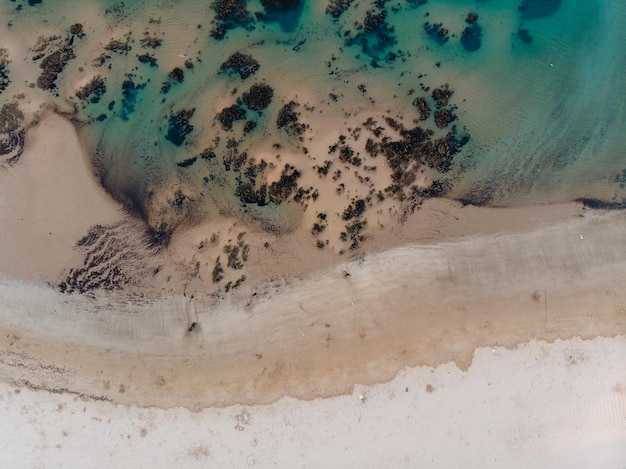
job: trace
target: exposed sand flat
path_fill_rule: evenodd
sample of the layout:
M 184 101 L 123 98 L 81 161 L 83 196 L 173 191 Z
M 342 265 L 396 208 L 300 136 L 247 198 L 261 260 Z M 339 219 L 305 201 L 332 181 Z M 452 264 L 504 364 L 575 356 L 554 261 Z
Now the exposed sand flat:
M 50 112 L 27 134 L 27 149 L 15 166 L 0 168 L 0 211 L 2 222 L 0 229 L 0 269 L 4 274 L 18 276 L 31 280 L 41 276 L 47 279 L 55 279 L 62 267 L 80 262 L 80 254 L 73 249 L 77 240 L 86 234 L 89 227 L 97 223 L 109 224 L 123 217 L 119 205 L 111 200 L 93 177 L 83 154 L 73 124 Z
M 3 334 L 1 375 L 4 382 L 73 392 L 123 403 L 168 407 L 180 405 L 196 408 L 245 402 L 264 403 L 288 396 L 306 399 L 350 392 L 354 384 L 388 381 L 405 366 L 432 365 L 454 361 L 464 370 L 470 365 L 474 348 L 495 345 L 511 346 L 534 339 L 551 340 L 570 337 L 615 336 L 626 331 L 626 251 L 622 242 L 626 235 L 625 213 L 617 212 L 602 214 L 592 213 L 565 223 L 518 234 L 479 236 L 427 245 L 405 246 L 297 278 L 246 285 L 222 301 L 200 296 L 190 302 L 189 298 L 176 297 L 134 301 L 123 295 L 91 299 L 57 294 L 49 289 L 4 279 L 0 287 Z M 185 332 L 192 321 L 199 325 L 192 333 Z

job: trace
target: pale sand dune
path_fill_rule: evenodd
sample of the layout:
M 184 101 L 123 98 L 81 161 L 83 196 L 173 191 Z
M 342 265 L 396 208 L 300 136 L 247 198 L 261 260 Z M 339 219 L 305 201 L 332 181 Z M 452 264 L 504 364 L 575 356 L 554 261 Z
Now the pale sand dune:
M 90 467 L 296 467 L 389 468 L 420 467 L 439 468 L 462 467 L 499 468 L 582 468 L 611 469 L 623 468 L 626 457 L 626 337 L 599 338 L 587 341 L 576 338 L 550 344 L 536 340 L 509 350 L 500 347 L 476 349 L 471 367 L 465 373 L 449 362 L 433 368 L 423 367 L 404 369 L 390 383 L 370 386 L 356 385 L 350 395 L 304 402 L 287 397 L 269 405 L 237 406 L 192 412 L 178 407 L 166 410 L 87 401 L 65 394 L 53 394 L 0 384 L 0 407 L 2 411 L 0 464 L 4 467 L 31 467 L 63 465 L 78 461 Z M 238 415 L 250 415 L 237 432 Z M 361 404 L 360 393 L 367 399 Z

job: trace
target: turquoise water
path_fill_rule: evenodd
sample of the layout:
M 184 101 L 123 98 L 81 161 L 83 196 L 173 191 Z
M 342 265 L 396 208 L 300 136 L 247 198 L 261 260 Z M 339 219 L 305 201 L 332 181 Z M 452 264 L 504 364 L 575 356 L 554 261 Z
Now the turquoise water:
M 12 18 L 14 31 L 26 24 L 66 31 L 73 22 L 83 22 L 87 36 L 74 42 L 77 56 L 59 76 L 59 96 L 49 99 L 75 102 L 76 77 L 100 75 L 106 79 L 106 91 L 97 103 L 81 103 L 77 117 L 86 124 L 80 130 L 103 184 L 117 198 L 147 218 L 154 227 L 164 219 L 170 224 L 219 212 L 261 220 L 274 227 L 294 225 L 299 218 L 266 196 L 262 203 L 242 203 L 243 189 L 261 190 L 262 185 L 276 179 L 285 162 L 301 171 L 301 187 L 318 187 L 319 175 L 309 169 L 327 157 L 324 137 L 338 131 L 350 136 L 355 123 L 337 130 L 340 119 L 391 116 L 409 129 L 416 125 L 432 131 L 434 140 L 455 128 L 456 140 L 469 139 L 449 160 L 445 170 L 431 168 L 431 178 L 446 188 L 440 195 L 479 205 L 508 206 L 592 198 L 619 204 L 624 201 L 626 125 L 623 91 L 626 87 L 626 44 L 622 27 L 626 20 L 626 4 L 599 0 L 403 1 L 358 1 L 333 16 L 326 2 L 279 2 L 273 11 L 249 0 L 239 14 L 228 14 L 204 1 L 85 2 L 4 2 L 2 16 Z M 257 111 L 240 104 L 246 116 L 225 130 L 216 114 L 232 105 L 255 83 L 269 84 L 275 92 L 268 107 Z M 432 90 L 446 83 L 453 93 L 447 106 L 457 118 L 442 130 L 435 125 Z M 310 127 L 299 138 L 276 126 L 281 106 L 294 98 L 298 103 L 299 119 Z M 260 66 L 248 79 L 219 68 L 236 51 L 251 55 Z M 102 49 L 110 39 L 127 40 L 132 49 L 126 53 Z M 420 121 L 414 98 L 423 97 L 431 107 L 429 120 Z M 255 165 L 280 152 L 281 159 L 261 171 Z M 142 47 L 141 40 L 149 36 L 163 40 L 158 48 Z M 384 190 L 391 183 L 379 174 L 375 190 Z M 189 113 L 179 129 L 175 117 L 182 111 Z M 92 64 L 101 52 L 108 56 L 100 67 Z M 153 64 L 137 60 L 140 54 L 149 54 Z M 179 66 L 183 79 L 167 75 Z M 398 137 L 387 129 L 388 138 Z

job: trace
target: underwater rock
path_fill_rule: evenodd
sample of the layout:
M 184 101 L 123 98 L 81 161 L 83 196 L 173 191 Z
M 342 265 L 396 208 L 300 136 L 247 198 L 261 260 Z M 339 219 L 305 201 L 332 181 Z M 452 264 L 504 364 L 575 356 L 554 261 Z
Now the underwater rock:
M 284 105 L 279 112 L 276 123 L 279 129 L 284 129 L 289 135 L 301 135 L 306 128 L 305 124 L 299 122 L 299 114 L 294 110 L 298 105 L 295 101 L 291 101 Z
M 242 120 L 246 119 L 246 112 L 241 106 L 237 105 L 232 105 L 232 106 L 222 109 L 222 111 L 218 113 L 217 118 L 220 122 L 224 130 L 231 130 L 233 125 L 234 121 Z
M 157 67 L 157 60 L 153 55 L 146 53 L 141 55 L 137 55 L 138 60 L 142 63 L 147 64 L 148 64 L 152 67 Z
M 184 78 L 184 73 L 182 69 L 178 67 L 176 67 L 169 73 L 169 77 L 178 82 L 183 82 Z
M 471 24 L 477 23 L 476 22 L 479 16 L 475 13 L 469 13 L 466 18 L 466 23 Z
M 194 127 L 189 121 L 192 117 L 195 111 L 195 108 L 188 110 L 183 109 L 174 114 L 170 115 L 168 125 L 168 131 L 165 138 L 176 146 L 181 146 L 184 142 L 187 135 L 193 131 Z
M 42 89 L 49 90 L 56 88 L 56 81 L 58 74 L 62 72 L 64 68 L 71 59 L 76 58 L 72 48 L 68 46 L 63 46 L 63 47 L 44 57 L 39 67 L 43 70 L 42 74 L 37 78 L 37 86 Z
M 225 62 L 221 64 L 220 71 L 231 71 L 238 74 L 243 81 L 251 75 L 257 72 L 260 67 L 259 63 L 251 56 L 238 52 L 234 52 Z
M 350 6 L 353 0 L 330 0 L 326 8 L 325 13 L 335 19 L 338 19 Z
M 274 93 L 272 88 L 268 85 L 264 84 L 254 84 L 249 90 L 242 95 L 242 100 L 250 110 L 254 110 L 259 111 L 265 109 L 271 102 Z
M 530 43 L 532 42 L 532 38 L 528 30 L 526 29 L 518 29 L 517 36 L 525 43 Z
M 247 28 L 253 21 L 251 16 L 247 9 L 246 0 L 216 0 L 212 3 L 212 7 L 215 12 L 217 22 L 210 34 L 214 39 L 219 40 L 224 39 L 227 31 L 239 26 Z
M 426 102 L 424 98 L 418 97 L 419 98 L 415 98 L 412 102 L 412 105 L 417 107 L 419 111 L 420 115 L 419 120 L 423 121 L 424 120 L 428 119 L 430 115 L 430 111 L 431 111 Z
M 378 62 L 381 56 L 384 57 L 392 46 L 396 44 L 395 28 L 387 23 L 387 12 L 383 9 L 377 11 L 371 9 L 366 11 L 366 15 L 362 23 L 355 23 L 356 28 L 359 32 L 353 36 L 349 31 L 344 34 L 348 37 L 345 42 L 347 46 L 360 45 L 362 52 L 372 59 L 371 65 L 375 67 L 380 66 Z
M 530 20 L 550 16 L 557 12 L 561 6 L 562 0 L 522 0 L 522 4 L 517 8 L 521 15 L 522 20 Z
M 461 39 L 461 43 L 465 50 L 470 52 L 478 50 L 481 46 L 481 42 L 482 30 L 478 24 L 473 24 L 473 25 L 466 27 L 462 33 Z
M 453 95 L 453 91 L 449 89 L 449 84 L 445 84 L 438 88 L 434 89 L 431 94 L 432 98 L 436 101 L 437 107 L 441 108 L 447 105 L 449 98 Z
M 11 82 L 9 76 L 9 61 L 8 56 L 5 50 L 0 48 L 0 94 L 5 91 L 8 86 Z
M 280 179 L 270 184 L 268 190 L 270 199 L 274 204 L 279 204 L 288 199 L 294 190 L 297 189 L 297 181 L 301 174 L 295 167 L 286 164 L 281 173 Z
M 99 75 L 97 75 L 89 82 L 84 86 L 77 91 L 76 94 L 77 97 L 82 100 L 86 100 L 89 98 L 90 103 L 98 103 L 103 95 L 106 91 L 106 80 Z
M 256 122 L 250 120 L 245 123 L 243 131 L 245 135 L 255 129 L 257 125 Z
M 438 128 L 444 128 L 448 126 L 448 124 L 456 120 L 456 116 L 448 109 L 441 110 L 435 111 L 434 116 L 435 121 Z
M 133 48 L 127 43 L 129 42 L 124 42 L 117 40 L 112 40 L 112 41 L 108 43 L 105 47 L 105 49 L 113 52 L 124 53 L 128 53 Z
M 440 45 L 445 44 L 449 39 L 449 31 L 445 28 L 443 28 L 443 23 L 438 23 L 432 24 L 427 22 L 423 25 L 427 34 Z
M 83 25 L 79 23 L 76 23 L 70 26 L 70 32 L 72 35 L 76 35 L 80 37 L 84 36 L 83 27 Z
M 258 20 L 268 23 L 275 22 L 279 24 L 282 31 L 287 32 L 293 31 L 298 25 L 304 4 L 304 0 L 260 0 L 265 12 L 257 12 L 256 16 Z

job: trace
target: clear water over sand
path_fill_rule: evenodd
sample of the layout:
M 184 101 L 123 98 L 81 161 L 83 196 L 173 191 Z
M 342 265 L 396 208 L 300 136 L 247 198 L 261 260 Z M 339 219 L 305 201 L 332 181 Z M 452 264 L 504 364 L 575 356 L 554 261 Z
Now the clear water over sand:
M 73 39 L 74 58 L 58 76 L 56 93 L 37 92 L 63 109 L 74 102 L 82 136 L 102 181 L 115 197 L 138 210 L 156 229 L 163 220 L 173 225 L 185 219 L 206 217 L 218 212 L 260 220 L 280 229 L 300 223 L 301 211 L 265 197 L 262 203 L 246 203 L 240 194 L 244 182 L 258 192 L 263 184 L 278 180 L 285 163 L 301 173 L 297 187 L 311 189 L 305 198 L 312 206 L 311 192 L 333 193 L 342 179 L 321 178 L 314 169 L 331 159 L 331 173 L 342 165 L 327 149 L 344 133 L 367 167 L 377 165 L 376 172 L 343 165 L 344 179 L 354 170 L 356 178 L 370 177 L 361 191 L 354 189 L 353 197 L 364 197 L 380 191 L 390 197 L 391 174 L 382 158 L 369 158 L 362 149 L 369 134 L 352 135 L 371 116 L 391 138 L 397 137 L 382 121 L 391 116 L 407 128 L 418 126 L 433 131 L 433 139 L 445 135 L 455 124 L 457 137 L 470 136 L 445 171 L 423 164 L 416 182 L 405 188 L 427 190 L 434 180 L 444 184 L 443 195 L 477 204 L 508 206 L 592 198 L 622 204 L 624 199 L 626 120 L 622 91 L 626 84 L 626 47 L 621 30 L 626 16 L 626 6 L 600 1 L 533 1 L 467 2 L 452 0 L 443 2 L 357 2 L 336 18 L 326 12 L 327 2 L 305 2 L 288 14 L 266 12 L 260 2 L 247 1 L 247 19 L 227 18 L 222 40 L 211 37 L 220 27 L 219 10 L 202 1 L 88 2 L 3 2 L 2 17 L 11 23 L 6 33 L 19 35 L 25 28 L 66 37 L 71 24 L 82 23 L 85 36 Z M 230 130 L 219 123 L 218 112 L 241 101 L 242 95 L 254 83 L 271 85 L 274 94 L 268 107 L 259 111 L 242 106 L 246 118 L 233 121 Z M 436 109 L 431 92 L 446 83 L 453 92 L 447 107 L 457 118 L 442 130 L 436 127 L 432 114 Z M 296 101 L 300 122 L 309 127 L 298 137 L 276 127 L 280 108 L 291 100 Z M 220 67 L 235 51 L 251 55 L 260 67 L 247 79 Z M 77 99 L 76 92 L 98 74 L 106 80 L 106 90 L 97 103 Z M 185 135 L 172 135 L 172 115 L 190 110 Z M 430 108 L 430 118 L 422 122 L 413 100 L 423 96 Z M 247 180 L 244 172 L 264 159 L 270 166 Z M 1 95 L 0 100 L 9 100 L 24 87 L 16 82 Z M 368 199 L 368 210 L 388 209 L 381 199 Z M 104 48 L 114 40 L 127 45 L 129 50 Z M 234 171 L 227 162 L 242 156 L 242 167 Z M 141 41 L 149 37 L 161 40 L 155 49 Z M 177 66 L 185 78 L 167 76 Z M 24 46 L 34 47 L 35 35 L 24 40 Z M 329 205 L 347 204 L 345 198 L 325 202 Z M 215 152 L 215 158 L 201 158 L 203 150 Z M 256 124 L 253 130 L 243 130 L 247 120 Z M 148 54 L 154 65 L 138 57 Z

